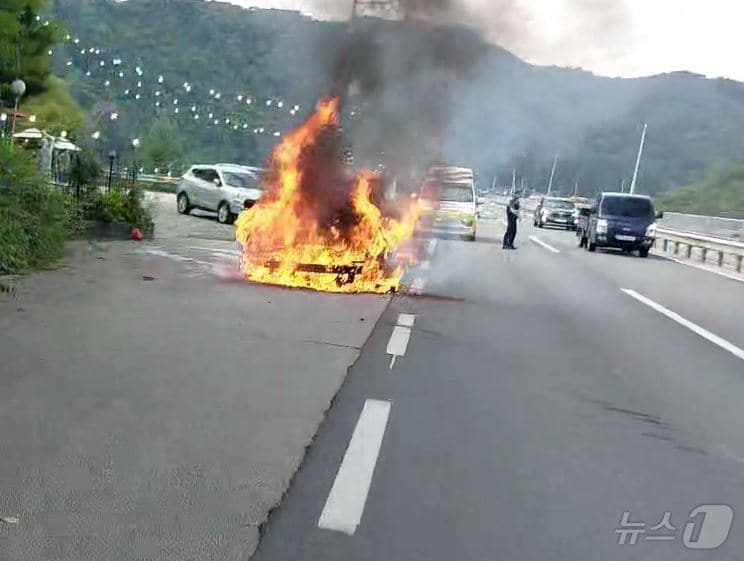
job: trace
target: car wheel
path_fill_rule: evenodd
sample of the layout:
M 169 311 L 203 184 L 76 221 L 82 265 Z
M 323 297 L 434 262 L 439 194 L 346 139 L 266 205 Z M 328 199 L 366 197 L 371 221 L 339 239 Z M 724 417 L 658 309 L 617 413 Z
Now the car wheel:
M 231 212 L 228 204 L 223 201 L 218 208 L 218 222 L 222 224 L 230 224 L 234 221 L 235 217 Z
M 542 220 L 540 219 L 537 224 L 538 228 L 544 228 L 544 224 Z
M 643 258 L 647 258 L 649 254 L 649 248 L 644 247 L 639 249 L 639 257 Z
M 187 194 L 182 192 L 178 195 L 177 200 L 177 209 L 180 214 L 189 214 L 192 209 Z

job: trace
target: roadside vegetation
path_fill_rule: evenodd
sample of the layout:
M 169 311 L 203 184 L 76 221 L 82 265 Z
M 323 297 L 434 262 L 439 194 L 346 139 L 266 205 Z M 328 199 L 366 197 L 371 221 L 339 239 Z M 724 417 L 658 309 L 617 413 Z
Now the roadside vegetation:
M 95 225 L 119 223 L 128 228 L 139 228 L 146 236 L 153 231 L 152 218 L 143 204 L 142 190 L 130 181 L 118 181 L 109 189 L 102 189 L 102 166 L 97 153 L 89 147 L 75 154 L 67 186 L 54 185 L 39 169 L 35 151 L 21 143 L 11 144 L 9 116 L 16 101 L 10 83 L 20 77 L 27 86 L 19 107 L 21 114 L 34 115 L 33 126 L 54 135 L 65 131 L 70 139 L 87 136 L 85 113 L 71 95 L 66 81 L 52 74 L 51 61 L 48 53 L 62 38 L 62 30 L 53 22 L 48 22 L 39 16 L 45 8 L 44 0 L 25 0 L 6 3 L 0 8 L 0 110 L 6 116 L 0 129 L 0 275 L 16 274 L 51 265 L 64 254 L 64 245 L 67 240 L 96 233 Z M 162 158 L 162 149 L 156 151 L 157 138 L 152 138 L 151 149 Z
M 657 199 L 658 206 L 665 210 L 675 212 L 726 217 L 744 219 L 744 163 L 738 163 L 724 171 L 711 173 L 702 180 L 687 186 L 661 194 Z
M 10 274 L 48 265 L 62 255 L 64 243 L 74 226 L 72 220 L 74 213 L 65 195 L 58 190 L 49 188 L 41 174 L 37 171 L 35 163 L 31 157 L 19 150 L 12 152 L 6 144 L 0 147 L 0 274 Z

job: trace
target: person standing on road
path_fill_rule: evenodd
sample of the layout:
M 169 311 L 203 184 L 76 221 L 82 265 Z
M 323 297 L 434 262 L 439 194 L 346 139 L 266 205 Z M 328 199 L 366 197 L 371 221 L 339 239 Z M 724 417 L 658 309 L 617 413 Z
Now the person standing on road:
M 503 240 L 502 249 L 516 249 L 514 243 L 517 233 L 517 221 L 520 215 L 520 207 L 519 196 L 513 196 L 508 205 L 506 210 L 507 218 L 507 228 Z

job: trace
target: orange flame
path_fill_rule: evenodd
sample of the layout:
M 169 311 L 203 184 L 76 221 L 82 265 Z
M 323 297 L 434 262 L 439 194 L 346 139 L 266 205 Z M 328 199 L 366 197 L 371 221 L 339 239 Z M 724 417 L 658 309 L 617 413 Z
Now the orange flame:
M 342 163 L 312 174 L 313 161 L 308 162 L 308 154 L 319 148 L 324 132 L 340 125 L 340 102 L 338 98 L 322 99 L 314 114 L 302 125 L 284 138 L 274 149 L 265 181 L 266 192 L 258 204 L 242 213 L 236 223 L 236 237 L 242 248 L 242 268 L 248 279 L 257 282 L 333 292 L 359 292 L 386 293 L 397 289 L 404 271 L 403 265 L 391 263 L 391 257 L 400 244 L 412 236 L 417 218 L 417 206 L 410 203 L 398 217 L 387 216 L 375 202 L 380 176 L 370 171 L 363 171 L 344 182 Z M 325 196 L 341 198 L 340 211 L 346 219 L 321 219 L 319 214 L 326 213 Z M 316 184 L 307 189 L 308 182 Z

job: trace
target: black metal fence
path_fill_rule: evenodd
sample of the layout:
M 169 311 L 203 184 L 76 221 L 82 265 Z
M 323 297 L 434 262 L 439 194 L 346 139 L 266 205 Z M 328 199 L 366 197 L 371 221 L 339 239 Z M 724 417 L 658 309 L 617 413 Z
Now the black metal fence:
M 50 180 L 54 183 L 79 199 L 88 191 L 93 190 L 108 192 L 115 190 L 127 191 L 135 187 L 138 183 L 139 171 L 137 164 L 122 165 L 117 162 L 113 162 L 106 168 L 100 168 L 98 164 L 85 159 L 80 153 L 72 153 L 69 162 L 63 161 L 52 166 Z

